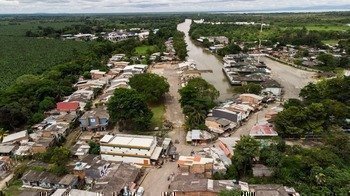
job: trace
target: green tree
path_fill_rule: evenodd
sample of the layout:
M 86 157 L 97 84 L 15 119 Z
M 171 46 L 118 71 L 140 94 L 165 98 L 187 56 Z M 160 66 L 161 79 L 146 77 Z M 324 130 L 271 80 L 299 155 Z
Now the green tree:
M 130 129 L 147 130 L 150 126 L 150 122 L 153 115 L 143 97 L 143 96 L 136 91 L 131 89 L 116 89 L 113 96 L 110 100 L 107 105 L 111 121 L 117 122 L 122 129 Z
M 189 81 L 187 85 L 179 90 L 181 97 L 180 102 L 183 109 L 183 113 L 187 116 L 186 123 L 190 129 L 203 127 L 204 121 L 208 111 L 216 105 L 215 100 L 219 97 L 219 93 L 214 86 L 210 84 L 201 78 L 194 78 Z
M 164 77 L 160 76 L 156 74 L 148 73 L 144 73 L 146 74 L 140 74 L 134 75 L 131 79 L 130 77 L 129 85 L 138 92 L 142 94 L 148 102 L 156 102 L 161 100 L 165 93 L 169 92 L 169 88 L 170 86 Z
M 39 109 L 42 111 L 47 111 L 47 110 L 55 108 L 55 99 L 51 97 L 45 97 L 44 100 L 42 100 L 39 104 Z
M 259 95 L 261 93 L 262 87 L 261 85 L 252 83 L 248 83 L 248 84 L 241 86 L 239 86 L 234 89 L 235 91 L 236 92 L 241 94 L 246 93 L 250 93 Z
M 234 189 L 230 190 L 223 190 L 219 192 L 219 196 L 241 196 L 242 194 L 243 193 L 239 190 Z
M 232 166 L 236 172 L 237 176 L 235 176 L 239 179 L 247 175 L 251 172 L 253 164 L 254 159 L 259 156 L 259 147 L 260 145 L 258 141 L 253 138 L 249 136 L 242 136 L 240 140 L 235 146 L 235 150 L 234 155 L 232 159 Z
M 88 143 L 90 147 L 89 152 L 89 154 L 94 154 L 99 155 L 100 153 L 100 145 L 93 141 L 89 141 L 89 143 Z

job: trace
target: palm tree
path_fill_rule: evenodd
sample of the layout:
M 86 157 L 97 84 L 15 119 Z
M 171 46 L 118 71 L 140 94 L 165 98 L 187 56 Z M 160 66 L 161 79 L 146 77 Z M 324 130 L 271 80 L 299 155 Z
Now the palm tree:
M 0 128 L 0 142 L 2 142 L 4 137 L 8 135 L 8 131 L 2 128 Z

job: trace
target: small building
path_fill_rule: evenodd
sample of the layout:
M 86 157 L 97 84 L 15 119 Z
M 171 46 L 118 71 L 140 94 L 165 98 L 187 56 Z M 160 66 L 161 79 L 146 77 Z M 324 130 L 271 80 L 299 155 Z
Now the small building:
M 13 164 L 10 157 L 8 156 L 0 156 L 0 175 L 3 172 L 7 172 L 11 170 L 13 165 Z
M 262 103 L 263 97 L 259 96 L 260 95 L 250 94 L 241 94 L 240 96 L 239 94 L 239 99 L 241 100 L 243 104 L 247 104 L 256 109 L 257 109 L 258 106 Z
M 78 183 L 78 178 L 77 176 L 70 174 L 68 174 L 61 178 L 61 179 L 58 183 L 60 188 L 64 188 L 69 189 L 75 188 Z
M 5 145 L 1 144 L 0 147 L 0 156 L 10 156 L 14 153 L 16 149 L 16 145 Z
M 75 102 L 74 101 L 70 102 L 58 102 L 56 107 L 57 111 L 62 112 L 68 112 L 77 111 L 79 108 L 79 102 Z
M 223 118 L 211 117 L 207 117 L 205 121 L 205 124 L 211 132 L 214 132 L 220 134 L 224 133 L 228 131 L 232 131 L 237 125 L 238 124 L 231 121 Z
M 71 189 L 59 188 L 61 189 L 57 189 L 51 196 L 103 196 L 103 194 L 97 192 L 93 192 L 84 190 L 75 189 Z
M 55 138 L 53 137 L 42 137 L 32 145 L 31 149 L 32 153 L 42 153 L 47 151 L 47 149 L 55 144 Z
M 257 125 L 253 126 L 251 130 L 249 135 L 252 137 L 257 138 L 265 138 L 274 137 L 278 136 L 278 134 L 274 129 L 272 124 L 266 123 L 268 124 Z
M 249 185 L 249 190 L 248 192 L 253 195 L 258 196 L 299 196 L 300 194 L 296 192 L 294 188 L 287 187 L 282 185 L 274 184 L 262 184 L 260 185 Z
M 206 131 L 202 130 L 192 130 L 187 132 L 186 141 L 195 145 L 203 143 L 207 143 L 214 139 L 214 135 Z
M 234 147 L 236 144 L 240 139 L 239 137 L 226 137 L 228 138 L 221 137 L 223 138 L 218 138 L 219 144 L 219 146 L 223 151 L 228 158 L 231 158 L 233 155 L 234 151 Z
M 106 108 L 102 107 L 98 107 L 100 108 L 96 108 L 90 111 L 85 112 L 80 118 L 79 120 L 80 122 L 80 127 L 83 129 L 81 130 L 98 131 L 104 131 L 108 125 L 109 119 L 109 115 Z
M 45 171 L 38 171 L 30 170 L 23 174 L 23 175 L 21 179 L 23 184 L 23 187 L 26 188 L 36 188 L 51 189 L 55 189 L 59 188 L 59 184 L 60 178 L 56 176 L 55 175 Z
M 86 184 L 91 185 L 98 179 L 106 175 L 108 169 L 110 165 L 110 163 L 106 161 L 100 159 L 100 157 L 95 155 L 89 155 L 84 158 L 84 159 L 80 161 L 75 163 L 75 167 L 74 168 L 73 173 L 79 177 L 79 179 L 84 180 Z
M 234 184 L 234 181 L 230 180 L 220 180 L 202 179 L 198 179 L 198 178 L 186 175 L 181 176 L 181 174 L 175 178 L 170 184 L 169 188 L 171 192 L 175 193 L 176 196 L 210 196 L 218 196 L 221 191 L 234 189 L 235 190 L 240 190 L 240 186 L 236 184 Z
M 152 136 L 133 135 L 123 134 L 117 134 L 115 135 L 106 135 L 100 140 L 100 144 L 101 158 L 107 161 L 113 161 L 117 162 L 119 161 L 127 163 L 133 163 L 143 165 L 150 165 L 152 160 L 153 163 L 159 158 L 158 149 L 156 152 L 157 142 L 156 137 Z
M 93 80 L 94 80 L 102 78 L 106 76 L 106 72 L 105 72 L 98 70 L 92 70 L 90 71 L 91 77 Z
M 202 174 L 206 176 L 207 178 L 211 178 L 213 173 L 213 169 L 214 161 L 212 158 L 205 158 L 198 156 L 180 156 L 178 161 L 177 162 L 179 168 L 181 172 L 186 172 L 194 174 Z
M 120 195 L 121 192 L 124 187 L 126 187 L 130 190 L 134 188 L 136 184 L 140 177 L 141 173 L 139 168 L 133 165 L 128 164 L 124 163 L 114 163 L 109 167 L 105 175 L 102 177 L 96 180 L 91 189 L 91 191 L 101 193 L 101 194 L 110 196 L 115 195 Z
M 4 137 L 2 141 L 3 145 L 5 143 L 13 143 L 18 142 L 22 140 L 28 139 L 28 134 L 27 130 L 23 130 L 25 131 L 21 131 L 16 133 L 10 134 Z
M 229 110 L 226 108 L 216 108 L 212 110 L 212 117 L 226 119 L 232 122 L 237 123 L 241 122 L 243 119 L 242 115 L 238 112 Z

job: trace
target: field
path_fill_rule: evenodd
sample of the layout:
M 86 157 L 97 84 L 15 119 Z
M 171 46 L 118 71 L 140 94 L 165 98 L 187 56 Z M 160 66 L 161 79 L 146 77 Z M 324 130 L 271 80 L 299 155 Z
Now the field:
M 149 51 L 153 52 L 152 53 L 157 51 L 155 51 L 156 47 L 155 46 L 151 46 L 143 45 L 144 46 L 140 46 L 135 49 L 135 52 L 139 55 L 146 55 L 148 52 Z
M 23 22 L 14 24 L 2 21 L 0 24 L 0 65 L 1 69 L 0 76 L 0 89 L 10 85 L 19 76 L 26 74 L 37 74 L 42 72 L 55 65 L 72 60 L 74 56 L 74 51 L 84 51 L 88 49 L 88 44 L 83 42 L 57 40 L 53 39 L 37 38 L 33 38 L 25 37 L 25 31 L 36 29 L 38 25 L 43 26 L 52 26 L 60 28 L 74 23 L 58 22 L 47 23 L 31 22 Z

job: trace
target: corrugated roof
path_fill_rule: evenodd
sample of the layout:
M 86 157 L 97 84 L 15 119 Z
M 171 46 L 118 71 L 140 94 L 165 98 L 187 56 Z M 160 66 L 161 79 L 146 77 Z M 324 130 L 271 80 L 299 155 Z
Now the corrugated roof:
M 79 107 L 79 102 L 61 102 L 57 103 L 57 110 L 64 111 L 73 111 L 78 109 Z
M 192 134 L 191 139 L 194 140 L 200 140 L 201 131 L 199 130 L 192 130 Z
M 27 136 L 27 130 L 23 130 L 25 131 L 22 131 L 12 134 L 9 135 L 4 137 L 2 143 L 10 142 L 18 139 L 23 138 Z

